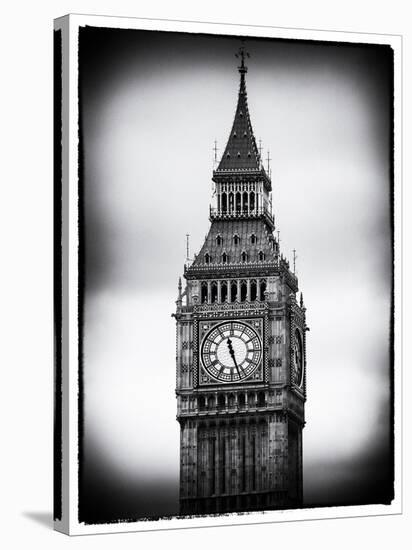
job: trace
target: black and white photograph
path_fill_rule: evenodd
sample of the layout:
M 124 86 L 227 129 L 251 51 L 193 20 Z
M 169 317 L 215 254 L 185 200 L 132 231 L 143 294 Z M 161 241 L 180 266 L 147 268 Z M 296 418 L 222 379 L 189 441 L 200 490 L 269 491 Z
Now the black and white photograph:
M 55 109 L 65 118 L 65 68 L 77 74 L 77 102 L 69 115 L 72 172 L 67 176 L 55 168 L 55 227 L 63 252 L 63 265 L 56 264 L 55 282 L 57 291 L 56 363 L 55 528 L 66 532 L 65 513 L 70 509 L 81 532 L 103 531 L 232 524 L 390 513 L 400 497 L 396 476 L 395 381 L 395 159 L 394 146 L 395 48 L 390 40 L 344 35 L 302 37 L 284 32 L 219 32 L 201 27 L 167 29 L 82 18 L 76 19 L 75 57 L 65 66 L 65 17 L 55 25 Z M 55 156 L 64 164 L 65 130 L 55 126 Z M 70 396 L 70 452 L 65 451 L 65 391 Z M 71 376 L 64 378 L 65 348 L 73 350 L 69 364 Z M 65 322 L 66 287 L 74 307 Z M 65 253 L 72 268 L 68 283 L 64 278 Z M 76 329 L 65 342 L 72 321 Z M 76 474 L 67 481 L 65 469 Z M 68 500 L 67 483 L 74 487 Z

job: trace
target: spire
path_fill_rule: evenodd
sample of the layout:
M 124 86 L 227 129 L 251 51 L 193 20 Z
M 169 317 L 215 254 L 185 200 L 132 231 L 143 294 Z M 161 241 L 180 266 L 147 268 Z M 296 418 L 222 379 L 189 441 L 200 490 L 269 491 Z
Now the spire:
M 248 70 L 245 64 L 245 56 L 249 57 L 242 45 L 237 56 L 241 60 L 238 68 L 240 75 L 240 81 L 237 105 L 230 135 L 217 169 L 213 171 L 214 193 L 214 206 L 210 208 L 210 219 L 223 219 L 246 218 L 253 219 L 262 217 L 273 231 L 275 226 L 272 211 L 271 193 L 272 189 L 271 180 L 263 166 L 260 151 L 257 146 L 253 131 L 248 108 L 245 76 Z
M 248 70 L 245 64 L 245 56 L 250 57 L 242 44 L 237 55 L 241 61 L 238 67 L 240 75 L 240 81 L 237 106 L 232 129 L 225 150 L 216 172 L 227 171 L 249 170 L 256 171 L 262 169 L 260 156 L 254 135 L 249 113 L 247 100 L 246 81 L 245 76 Z

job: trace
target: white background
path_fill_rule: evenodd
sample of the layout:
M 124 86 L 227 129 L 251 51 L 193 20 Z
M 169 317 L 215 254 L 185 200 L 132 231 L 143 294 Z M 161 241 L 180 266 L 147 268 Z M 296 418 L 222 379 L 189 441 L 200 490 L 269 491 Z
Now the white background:
M 2 352 L 1 420 L 2 424 L 1 481 L 1 514 L 2 526 L 0 542 L 4 548 L 25 547 L 58 548 L 68 545 L 130 548 L 139 545 L 180 547 L 192 543 L 201 548 L 229 545 L 240 547 L 268 545 L 295 547 L 299 545 L 337 548 L 360 547 L 366 544 L 377 548 L 406 547 L 408 512 L 408 490 L 409 472 L 404 467 L 404 515 L 396 517 L 361 518 L 193 530 L 94 536 L 71 539 L 51 531 L 52 488 L 52 105 L 52 19 L 70 12 L 254 24 L 321 29 L 405 34 L 405 68 L 409 63 L 409 52 L 406 2 L 391 2 L 380 8 L 377 2 L 267 2 L 208 2 L 196 7 L 189 2 L 118 2 L 43 2 L 39 5 L 17 1 L 2 12 L 1 53 L 2 82 L 1 86 L 2 168 L 1 232 L 3 260 L 1 274 Z M 408 172 L 405 165 L 404 180 L 404 204 L 409 205 Z M 408 353 L 405 349 L 404 387 L 409 388 Z M 411 95 L 409 74 L 405 73 L 404 98 Z M 405 403 L 404 432 L 408 433 L 410 408 Z M 411 452 L 405 440 L 405 466 Z M 408 118 L 409 105 L 405 100 L 403 120 Z M 409 136 L 405 122 L 404 135 Z M 406 286 L 405 300 L 409 293 Z

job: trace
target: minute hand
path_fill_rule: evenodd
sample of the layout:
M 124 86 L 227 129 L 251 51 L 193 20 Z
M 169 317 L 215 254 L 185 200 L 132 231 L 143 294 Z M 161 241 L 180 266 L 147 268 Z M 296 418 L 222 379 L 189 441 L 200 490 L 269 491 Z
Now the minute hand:
M 235 358 L 235 354 L 232 346 L 232 342 L 229 337 L 227 341 L 229 352 L 235 365 L 236 369 L 238 373 L 239 379 L 241 378 L 240 372 Z

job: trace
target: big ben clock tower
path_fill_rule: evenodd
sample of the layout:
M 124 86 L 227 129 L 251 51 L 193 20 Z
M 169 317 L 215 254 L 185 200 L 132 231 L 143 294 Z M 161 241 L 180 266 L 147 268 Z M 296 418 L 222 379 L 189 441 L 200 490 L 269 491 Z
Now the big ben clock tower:
M 263 165 L 253 132 L 247 102 L 245 52 L 240 48 L 240 84 L 234 121 L 224 153 L 213 175 L 216 203 L 210 210 L 210 229 L 201 250 L 184 272 L 185 289 L 180 280 L 175 318 L 177 329 L 177 417 L 180 427 L 180 514 L 197 514 L 296 507 L 302 504 L 302 431 L 304 423 L 306 364 L 305 344 L 307 331 L 302 294 L 297 301 L 298 280 L 279 250 L 279 244 L 274 235 L 275 224 L 271 209 L 271 178 Z

